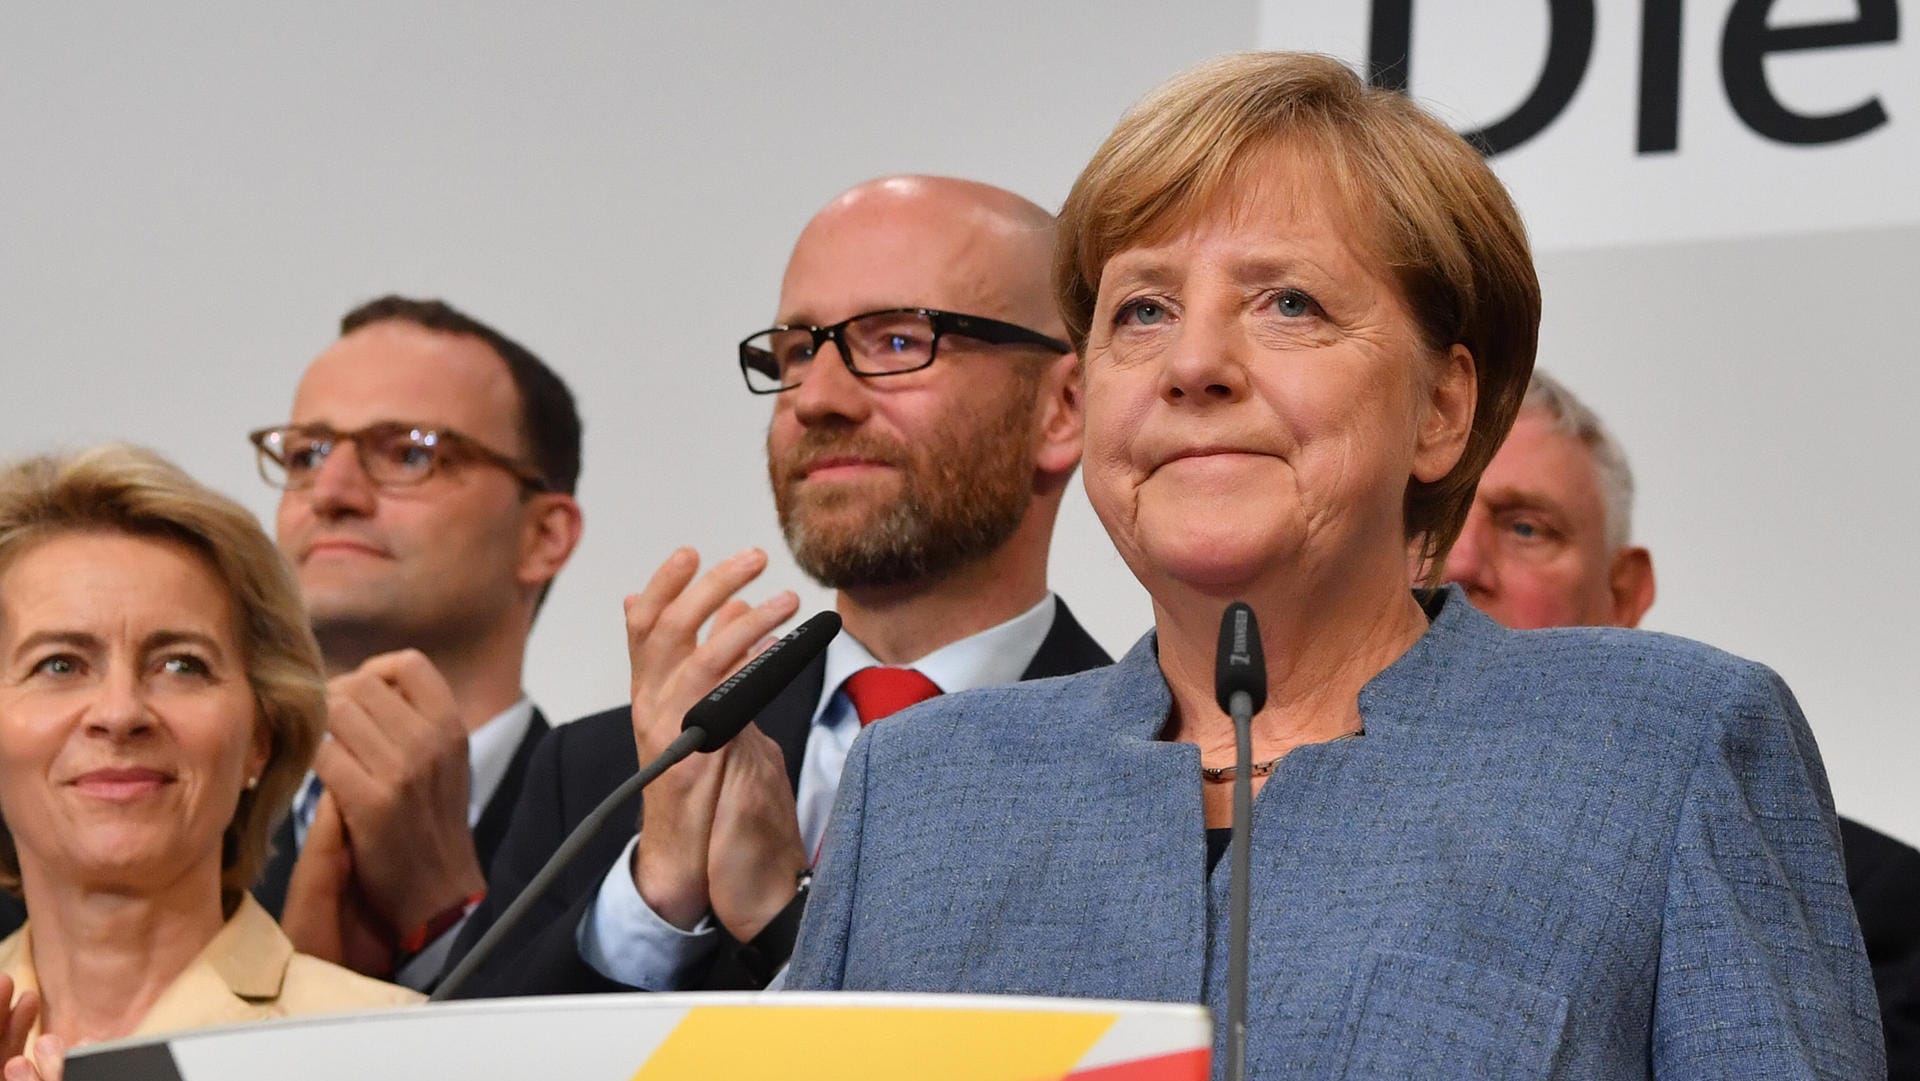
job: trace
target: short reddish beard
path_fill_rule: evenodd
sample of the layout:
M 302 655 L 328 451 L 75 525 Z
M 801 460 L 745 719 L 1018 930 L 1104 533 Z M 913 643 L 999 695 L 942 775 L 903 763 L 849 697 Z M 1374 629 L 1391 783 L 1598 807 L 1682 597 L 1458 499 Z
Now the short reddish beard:
M 809 426 L 783 458 L 769 452 L 768 467 L 781 529 L 797 563 L 810 576 L 832 589 L 884 588 L 939 579 L 999 549 L 1019 527 L 1031 502 L 1035 466 L 1031 447 L 1037 406 L 1031 393 L 1021 393 L 1013 407 L 969 425 L 970 417 L 949 417 L 911 448 L 841 422 Z M 810 462 L 844 455 L 886 464 L 898 469 L 903 488 L 894 498 L 884 501 L 858 490 L 806 490 L 804 476 Z

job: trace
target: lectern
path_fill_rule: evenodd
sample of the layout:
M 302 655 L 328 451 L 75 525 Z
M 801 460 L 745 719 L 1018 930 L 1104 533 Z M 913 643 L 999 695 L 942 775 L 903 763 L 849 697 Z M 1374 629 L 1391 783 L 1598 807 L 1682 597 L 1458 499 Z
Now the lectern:
M 67 1059 L 66 1081 L 481 1081 L 492 1078 L 545 1081 L 729 1081 L 734 1078 L 818 1081 L 1206 1081 L 1213 1025 L 1201 1006 L 1079 1000 L 942 995 L 773 993 L 769 994 L 622 994 L 460 1002 L 196 1030 L 158 1039 L 104 1043 L 77 1050 Z

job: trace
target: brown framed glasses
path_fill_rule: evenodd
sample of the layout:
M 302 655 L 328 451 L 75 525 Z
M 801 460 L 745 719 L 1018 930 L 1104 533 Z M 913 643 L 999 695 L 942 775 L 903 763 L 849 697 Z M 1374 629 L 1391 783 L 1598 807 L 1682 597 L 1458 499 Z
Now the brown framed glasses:
M 371 483 L 381 487 L 406 487 L 424 482 L 445 466 L 473 462 L 498 467 L 515 477 L 526 489 L 536 492 L 550 491 L 552 487 L 537 469 L 450 428 L 438 428 L 388 420 L 347 432 L 321 424 L 277 426 L 253 431 L 247 437 L 256 449 L 259 472 L 268 484 L 287 491 L 310 487 L 329 456 L 343 443 L 354 443 L 359 466 Z
M 833 341 L 845 366 L 856 376 L 870 378 L 909 373 L 932 365 L 943 337 L 961 337 L 991 345 L 1028 345 L 1059 353 L 1072 351 L 1069 343 L 1022 326 L 990 318 L 922 308 L 898 308 L 864 313 L 828 326 L 781 325 L 757 332 L 738 343 L 739 364 L 750 392 L 771 395 L 800 385 L 822 345 Z

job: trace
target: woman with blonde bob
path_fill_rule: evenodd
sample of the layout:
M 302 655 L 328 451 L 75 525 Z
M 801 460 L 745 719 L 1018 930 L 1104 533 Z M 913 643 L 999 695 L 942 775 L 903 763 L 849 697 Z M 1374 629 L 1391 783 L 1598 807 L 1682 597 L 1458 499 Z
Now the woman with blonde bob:
M 8 1080 L 58 1077 L 63 1049 L 79 1042 L 306 1013 L 407 1003 L 419 996 L 299 954 L 247 891 L 267 856 L 268 839 L 322 738 L 326 705 L 319 655 L 289 570 L 251 515 L 148 451 L 109 445 L 65 458 L 34 458 L 0 471 L 0 884 L 24 897 L 28 922 L 0 945 L 0 1056 Z
M 1516 416 L 1534 360 L 1541 297 L 1523 228 L 1508 195 L 1472 147 L 1417 106 L 1321 56 L 1249 53 L 1181 74 L 1129 112 L 1077 180 L 1061 213 L 1055 292 L 1084 367 L 1085 487 L 1105 529 L 1154 602 L 1155 627 L 1117 665 L 1076 676 L 939 698 L 866 730 L 851 749 L 788 987 L 1008 993 L 1207 1003 L 1224 1049 L 1228 873 L 1223 861 L 1235 743 L 1213 683 L 1223 609 L 1236 600 L 1255 610 L 1269 690 L 1253 721 L 1249 1075 L 1313 1078 L 1864 1078 L 1884 1075 L 1873 990 L 1848 898 L 1826 779 L 1811 735 L 1787 688 L 1767 669 L 1682 639 L 1606 629 L 1511 633 L 1472 609 L 1458 590 L 1419 590 L 1410 579 L 1408 546 L 1443 555 L 1468 513 L 1477 480 Z

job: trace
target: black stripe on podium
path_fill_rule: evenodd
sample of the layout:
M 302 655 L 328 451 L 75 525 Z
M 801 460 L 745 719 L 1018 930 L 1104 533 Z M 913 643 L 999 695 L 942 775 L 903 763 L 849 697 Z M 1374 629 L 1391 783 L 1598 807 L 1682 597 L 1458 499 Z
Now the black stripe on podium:
M 64 1076 L 67 1081 L 185 1081 L 166 1041 L 156 1041 L 115 1050 L 77 1055 L 66 1060 Z

